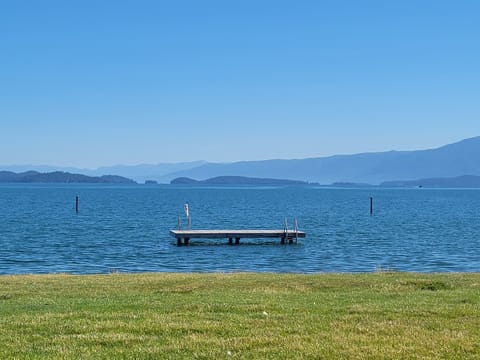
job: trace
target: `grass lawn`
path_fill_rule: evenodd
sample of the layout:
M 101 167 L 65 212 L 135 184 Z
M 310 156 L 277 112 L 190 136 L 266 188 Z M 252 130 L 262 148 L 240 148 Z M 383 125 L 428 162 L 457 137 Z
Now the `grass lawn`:
M 61 358 L 110 359 L 197 359 L 468 359 L 480 359 L 480 274 L 420 274 L 379 272 L 370 274 L 329 274 L 307 275 L 285 274 L 118 274 L 87 276 L 55 275 L 0 276 L 0 359 Z

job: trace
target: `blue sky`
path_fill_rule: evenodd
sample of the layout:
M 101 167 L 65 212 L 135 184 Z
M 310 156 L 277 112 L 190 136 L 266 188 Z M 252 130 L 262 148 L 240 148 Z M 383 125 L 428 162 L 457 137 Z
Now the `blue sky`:
M 96 167 L 104 165 L 172 162 L 196 160 L 221 161 L 314 157 L 343 153 L 430 148 L 480 134 L 480 1 L 248 1 L 132 1 L 49 1 L 0 0 L 0 164 L 38 164 Z

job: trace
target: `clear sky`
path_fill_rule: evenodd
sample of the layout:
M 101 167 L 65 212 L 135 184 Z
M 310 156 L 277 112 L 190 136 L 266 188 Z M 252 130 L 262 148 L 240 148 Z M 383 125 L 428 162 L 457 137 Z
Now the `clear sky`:
M 172 162 L 196 160 L 221 161 L 314 157 L 343 153 L 430 148 L 480 134 L 480 1 L 400 0 L 363 1 L 359 0 L 306 1 L 218 0 L 125 1 L 71 0 L 0 0 L 0 164 L 68 165 L 93 168 L 104 165 Z

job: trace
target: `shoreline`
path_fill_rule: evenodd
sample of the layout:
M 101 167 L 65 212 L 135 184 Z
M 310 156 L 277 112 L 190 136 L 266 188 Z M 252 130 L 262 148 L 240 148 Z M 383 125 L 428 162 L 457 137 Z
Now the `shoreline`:
M 40 277 L 63 278 L 74 277 L 89 277 L 93 278 L 98 277 L 120 276 L 127 277 L 153 277 L 174 276 L 195 276 L 206 277 L 210 276 L 214 277 L 219 276 L 256 276 L 260 277 L 267 276 L 290 277 L 354 277 L 387 275 L 392 276 L 396 275 L 400 277 L 405 276 L 431 277 L 448 276 L 480 276 L 480 271 L 470 271 L 434 272 L 427 272 L 384 270 L 375 270 L 366 272 L 319 272 L 315 273 L 293 272 L 281 272 L 267 271 L 263 272 L 255 271 L 213 271 L 209 272 L 205 271 L 201 271 L 197 272 L 193 271 L 178 271 L 152 272 L 148 271 L 142 272 L 130 272 L 114 271 L 102 273 L 75 273 L 63 272 L 41 273 L 10 273 L 0 274 L 0 279 L 10 277 Z
M 253 275 L 265 276 L 269 275 L 276 276 L 342 276 L 399 275 L 437 276 L 462 275 L 480 275 L 480 270 L 476 271 L 437 271 L 432 272 L 412 271 L 405 271 L 387 270 L 379 269 L 381 270 L 350 272 L 318 272 L 314 273 L 300 272 L 250 271 L 187 271 L 176 271 L 154 272 L 147 271 L 143 272 L 130 272 L 114 271 L 102 273 L 75 273 L 63 272 L 41 273 L 10 273 L 0 274 L 0 277 L 19 277 L 23 276 L 56 277 L 54 276 L 63 277 L 85 277 L 108 276 L 153 276 L 172 275 L 211 276 L 222 275 L 228 276 L 231 275 L 244 275 L 248 276 Z

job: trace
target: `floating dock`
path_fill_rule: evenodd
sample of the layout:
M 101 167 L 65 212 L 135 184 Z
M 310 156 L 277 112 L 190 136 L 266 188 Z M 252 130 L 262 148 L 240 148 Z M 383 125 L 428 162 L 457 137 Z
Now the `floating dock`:
M 171 230 L 170 235 L 176 238 L 178 246 L 187 245 L 189 244 L 190 239 L 196 238 L 211 239 L 228 239 L 228 244 L 239 244 L 241 238 L 279 238 L 281 243 L 281 244 L 292 243 L 296 242 L 298 238 L 304 238 L 306 234 L 304 232 L 296 230 Z

